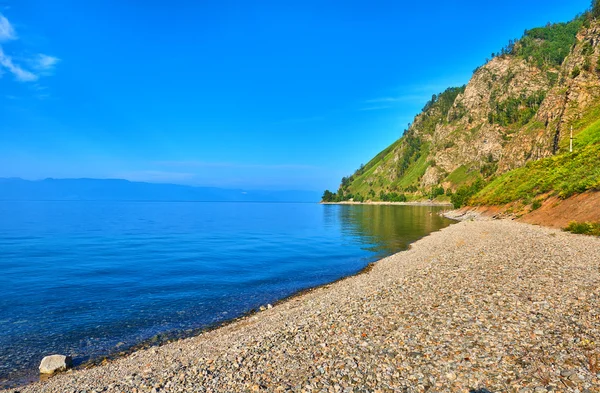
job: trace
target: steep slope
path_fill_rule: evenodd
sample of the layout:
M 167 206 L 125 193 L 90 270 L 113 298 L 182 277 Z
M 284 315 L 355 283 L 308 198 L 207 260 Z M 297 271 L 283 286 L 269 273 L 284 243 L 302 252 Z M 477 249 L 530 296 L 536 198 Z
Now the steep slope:
M 529 30 L 519 41 L 513 41 L 496 56 L 474 72 L 473 77 L 466 86 L 447 90 L 430 101 L 401 138 L 348 178 L 344 178 L 338 192 L 324 195 L 325 200 L 397 200 L 435 198 L 446 198 L 457 191 L 462 192 L 471 185 L 470 193 L 476 192 L 493 179 L 513 169 L 523 167 L 526 163 L 568 151 L 570 128 L 574 130 L 576 146 L 583 147 L 594 141 L 597 136 L 588 130 L 600 117 L 600 24 L 588 13 L 568 22 Z M 587 129 L 586 138 L 577 134 Z

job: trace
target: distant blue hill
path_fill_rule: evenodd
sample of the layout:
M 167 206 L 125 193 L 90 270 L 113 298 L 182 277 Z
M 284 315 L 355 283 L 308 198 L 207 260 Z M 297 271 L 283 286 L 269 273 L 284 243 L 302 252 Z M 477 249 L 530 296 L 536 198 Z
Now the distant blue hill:
M 225 189 L 209 187 L 198 187 L 181 185 L 135 182 L 118 179 L 48 179 L 36 181 L 25 180 L 18 178 L 0 178 L 0 200 L 15 200 L 19 201 L 32 200 L 97 200 L 106 201 L 110 200 L 119 201 L 195 201 L 266 202 L 317 202 L 322 198 L 318 192 L 310 191 L 278 191 Z

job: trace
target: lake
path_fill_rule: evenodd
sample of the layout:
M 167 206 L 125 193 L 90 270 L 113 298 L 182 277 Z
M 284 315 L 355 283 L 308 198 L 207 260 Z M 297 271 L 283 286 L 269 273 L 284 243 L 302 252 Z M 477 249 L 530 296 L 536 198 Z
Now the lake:
M 410 243 L 452 223 L 438 215 L 440 207 L 412 206 L 330 205 L 281 203 L 114 202 L 57 201 L 53 202 L 0 202 L 0 387 L 29 381 L 37 377 L 37 368 L 42 357 L 54 353 L 72 355 L 76 364 L 121 352 L 143 343 L 157 343 L 169 338 L 188 335 L 223 322 L 308 288 L 318 286 L 358 272 L 371 262 L 407 248 Z

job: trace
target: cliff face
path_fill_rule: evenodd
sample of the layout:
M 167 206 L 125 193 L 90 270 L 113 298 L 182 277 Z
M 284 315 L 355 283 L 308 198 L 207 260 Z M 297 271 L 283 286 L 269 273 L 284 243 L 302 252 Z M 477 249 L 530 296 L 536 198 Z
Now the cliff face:
M 576 134 L 600 102 L 600 22 L 582 17 L 567 24 L 553 25 L 529 31 L 525 37 L 475 71 L 467 86 L 447 90 L 428 103 L 402 137 L 350 177 L 343 179 L 338 194 L 338 198 L 383 199 L 391 193 L 411 194 L 418 198 L 440 192 L 440 187 L 452 190 L 480 179 L 486 180 L 532 161 L 555 154 L 567 147 L 571 125 Z
M 503 153 L 504 157 L 502 164 L 499 169 L 503 171 L 522 166 L 529 160 L 534 160 L 555 154 L 567 146 L 572 125 L 575 135 L 581 130 L 577 123 L 589 112 L 599 105 L 600 93 L 600 46 L 600 24 L 596 23 L 588 27 L 583 27 L 577 35 L 576 43 L 565 60 L 559 71 L 558 83 L 550 89 L 535 116 L 534 121 L 528 129 L 524 129 L 515 135 L 514 141 L 506 146 Z
M 503 108 L 508 105 L 510 100 L 517 101 L 521 107 L 521 101 L 531 100 L 534 108 L 545 95 L 551 85 L 548 73 L 527 64 L 525 60 L 510 55 L 494 59 L 478 70 L 466 87 L 464 94 L 458 96 L 447 120 L 458 119 L 438 126 L 434 138 L 433 158 L 443 172 L 430 167 L 425 174 L 436 171 L 440 176 L 434 177 L 426 176 L 421 183 L 422 188 L 443 182 L 446 187 L 452 187 L 451 179 L 447 181 L 442 177 L 444 173 L 450 174 L 462 165 L 468 166 L 473 170 L 486 169 L 495 173 L 499 168 L 507 169 L 514 163 L 514 159 L 504 154 L 514 145 L 518 145 L 517 152 L 524 147 L 514 143 L 515 125 L 498 119 Z

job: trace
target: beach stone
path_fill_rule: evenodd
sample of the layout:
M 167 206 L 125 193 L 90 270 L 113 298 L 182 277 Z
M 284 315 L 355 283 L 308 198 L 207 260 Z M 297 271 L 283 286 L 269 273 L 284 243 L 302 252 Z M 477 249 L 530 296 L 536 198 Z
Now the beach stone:
M 43 358 L 39 367 L 40 373 L 45 374 L 52 374 L 56 372 L 66 371 L 72 364 L 72 357 L 68 356 L 56 354 L 55 355 L 47 356 Z

